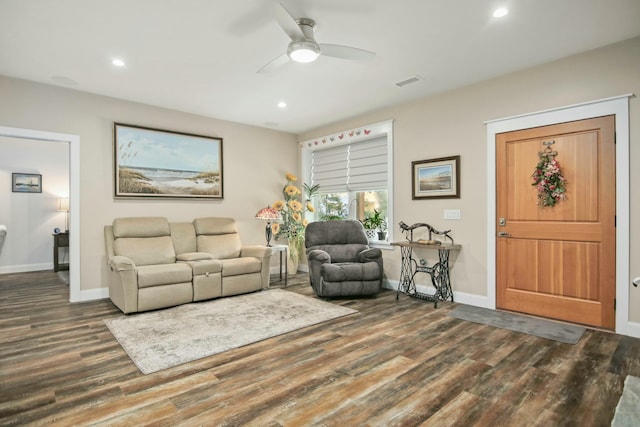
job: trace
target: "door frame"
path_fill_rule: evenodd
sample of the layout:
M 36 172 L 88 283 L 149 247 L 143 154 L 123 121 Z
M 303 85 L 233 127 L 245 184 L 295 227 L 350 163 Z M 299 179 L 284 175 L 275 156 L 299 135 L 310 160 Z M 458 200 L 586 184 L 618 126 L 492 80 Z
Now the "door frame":
M 616 235 L 616 293 L 617 304 L 615 316 L 615 332 L 624 335 L 629 335 L 629 244 L 630 240 L 629 159 L 629 99 L 633 93 L 620 96 L 510 117 L 485 122 L 487 129 L 487 292 L 486 307 L 496 310 L 496 181 L 496 134 L 535 127 L 610 115 L 615 115 L 616 149 L 616 214 L 617 218 Z
M 76 302 L 81 301 L 80 280 L 80 161 L 80 137 L 76 135 L 34 130 L 0 126 L 0 136 L 24 139 L 36 140 L 46 142 L 61 142 L 69 144 L 69 186 L 70 212 L 74 212 L 70 217 L 70 222 L 69 227 L 71 231 L 70 235 L 69 258 L 70 302 Z

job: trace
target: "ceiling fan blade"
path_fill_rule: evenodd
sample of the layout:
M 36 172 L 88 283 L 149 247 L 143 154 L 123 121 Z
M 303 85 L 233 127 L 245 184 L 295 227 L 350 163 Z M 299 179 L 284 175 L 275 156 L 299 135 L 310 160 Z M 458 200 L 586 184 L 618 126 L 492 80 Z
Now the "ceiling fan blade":
M 298 24 L 296 23 L 296 19 L 291 14 L 282 4 L 278 3 L 274 4 L 275 16 L 278 23 L 288 36 L 293 40 L 301 40 L 305 39 L 305 36 Z
M 376 54 L 372 52 L 362 49 L 341 45 L 330 44 L 320 43 L 321 54 L 324 55 L 343 59 L 354 60 L 369 60 L 374 58 Z
M 289 56 L 285 53 L 275 58 L 269 62 L 257 71 L 258 74 L 268 74 L 280 68 L 289 62 Z

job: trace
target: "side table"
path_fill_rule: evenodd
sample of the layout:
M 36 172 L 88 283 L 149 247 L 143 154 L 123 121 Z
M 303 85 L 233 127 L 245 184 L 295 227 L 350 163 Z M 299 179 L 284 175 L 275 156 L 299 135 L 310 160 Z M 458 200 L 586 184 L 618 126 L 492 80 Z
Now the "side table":
M 283 254 L 284 256 L 284 287 L 287 288 L 288 268 L 288 245 L 272 245 L 271 248 L 273 253 L 278 252 L 280 256 L 279 261 L 280 261 L 279 272 L 279 276 L 280 282 L 282 282 L 283 272 Z
M 401 250 L 401 267 L 400 278 L 396 295 L 397 300 L 400 292 L 404 293 L 412 297 L 434 302 L 435 309 L 439 301 L 445 301 L 450 298 L 453 303 L 453 294 L 450 281 L 449 268 L 449 254 L 450 250 L 457 250 L 461 249 L 461 245 L 455 244 L 444 244 L 438 245 L 417 243 L 417 242 L 404 241 L 391 243 L 394 246 L 399 246 Z M 439 257 L 439 261 L 430 267 L 425 265 L 419 265 L 413 257 L 413 248 L 438 250 Z M 425 273 L 430 275 L 435 291 L 433 295 L 417 292 L 414 278 L 417 273 Z
M 53 248 L 53 269 L 55 273 L 61 270 L 69 270 L 69 263 L 61 264 L 59 262 L 59 249 L 64 247 L 69 248 L 69 232 L 63 232 L 61 233 L 53 234 L 54 243 Z

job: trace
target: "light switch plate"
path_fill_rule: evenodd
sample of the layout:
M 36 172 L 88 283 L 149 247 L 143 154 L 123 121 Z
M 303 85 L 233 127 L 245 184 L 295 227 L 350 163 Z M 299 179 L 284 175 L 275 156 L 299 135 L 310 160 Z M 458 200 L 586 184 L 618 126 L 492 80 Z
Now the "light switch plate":
M 460 220 L 461 218 L 461 211 L 458 209 L 445 209 L 444 212 L 444 219 L 447 220 Z

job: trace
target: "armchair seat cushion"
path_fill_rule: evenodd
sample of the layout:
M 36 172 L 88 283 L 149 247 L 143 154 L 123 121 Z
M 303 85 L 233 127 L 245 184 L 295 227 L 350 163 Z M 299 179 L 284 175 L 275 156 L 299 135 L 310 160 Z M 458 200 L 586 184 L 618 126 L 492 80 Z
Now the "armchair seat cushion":
M 178 283 L 191 282 L 192 278 L 192 271 L 190 266 L 185 263 L 175 263 L 173 264 L 150 265 L 138 267 L 138 288 L 143 288 Z
M 363 281 L 379 280 L 379 265 L 375 262 L 368 262 L 366 263 L 341 263 L 325 264 L 321 266 L 321 275 L 325 281 L 330 282 Z
M 262 263 L 258 258 L 250 257 L 244 257 L 240 258 L 222 259 L 222 276 L 224 277 L 240 275 L 252 273 L 260 273 L 262 268 Z

